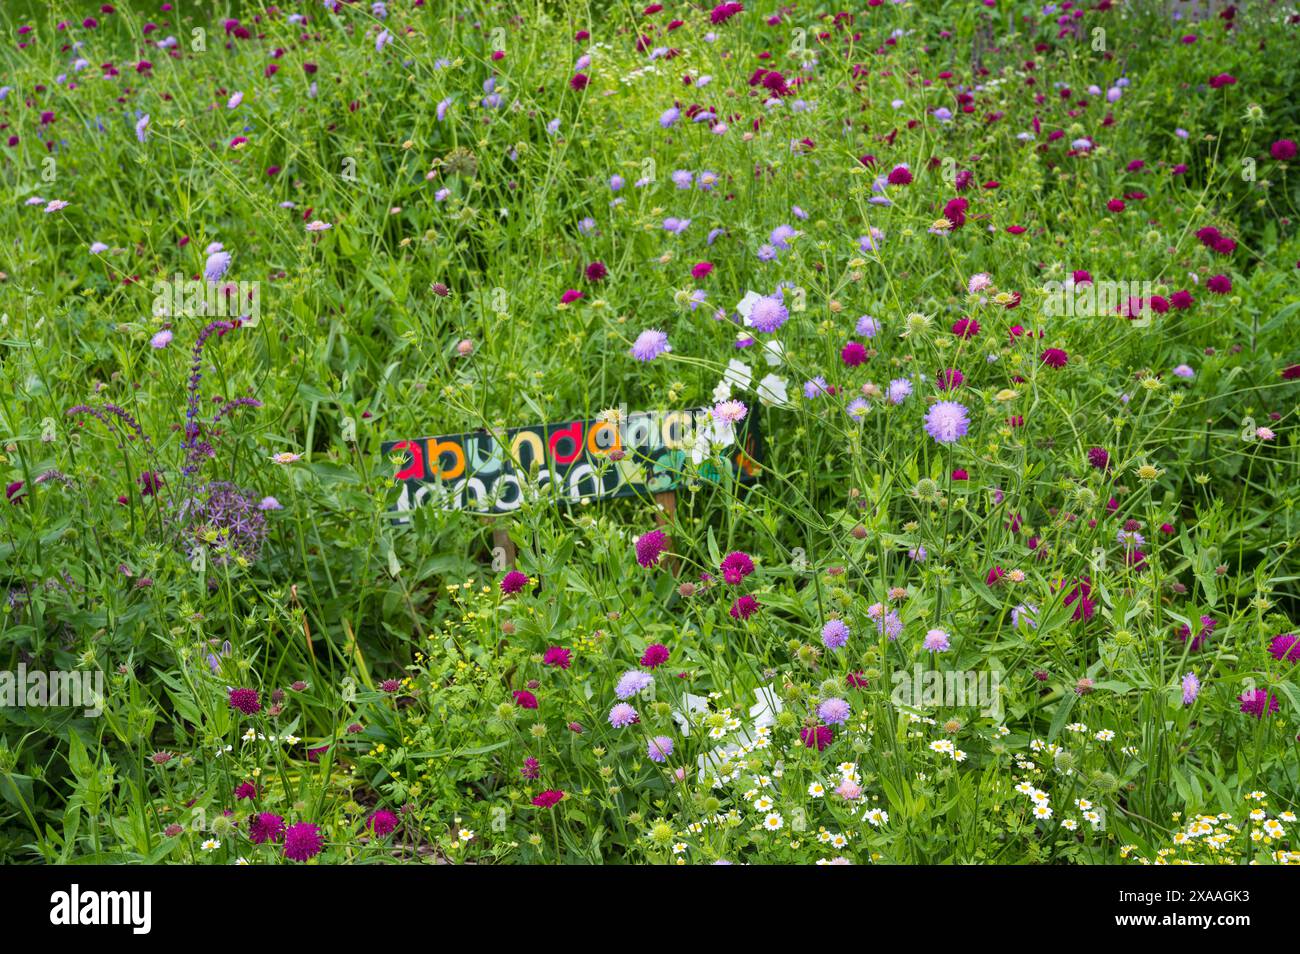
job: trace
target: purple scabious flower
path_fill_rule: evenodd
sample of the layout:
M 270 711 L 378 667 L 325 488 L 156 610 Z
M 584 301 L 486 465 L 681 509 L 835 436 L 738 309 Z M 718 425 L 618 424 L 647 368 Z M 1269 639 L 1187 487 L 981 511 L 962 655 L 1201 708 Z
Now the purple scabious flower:
M 891 380 L 888 386 L 887 391 L 887 398 L 890 403 L 896 405 L 902 404 L 913 392 L 913 387 L 910 381 L 905 378 Z
M 829 725 L 838 725 L 847 722 L 851 714 L 851 708 L 848 702 L 840 698 L 831 698 L 824 701 L 818 706 L 817 713 L 818 718 Z
M 500 582 L 500 589 L 503 595 L 510 596 L 519 592 L 525 587 L 528 582 L 528 578 L 526 574 L 516 570 L 512 570 L 504 576 Z
M 870 410 L 870 403 L 864 398 L 860 397 L 856 397 L 848 403 L 845 409 L 846 413 L 856 422 L 861 422 Z
M 1194 672 L 1188 672 L 1183 678 L 1181 682 L 1182 694 L 1182 701 L 1184 705 L 1191 705 L 1196 699 L 1199 693 L 1201 686 L 1199 679 Z
M 629 670 L 620 677 L 615 689 L 616 696 L 621 700 L 626 700 L 632 698 L 652 684 L 653 678 L 650 674 L 637 670 Z
M 324 840 L 319 826 L 306 822 L 300 822 L 288 827 L 284 839 L 284 858 L 296 861 L 306 861 L 320 854 L 324 846 Z
M 949 636 L 945 631 L 938 629 L 933 629 L 928 631 L 923 641 L 923 649 L 927 650 L 934 653 L 945 652 L 950 649 L 950 640 Z
M 662 529 L 655 529 L 642 535 L 635 540 L 634 545 L 637 561 L 640 566 L 648 568 L 656 565 L 662 555 L 668 549 L 668 537 Z
M 786 224 L 782 224 L 773 229 L 769 236 L 770 243 L 779 250 L 784 250 L 788 249 L 790 240 L 797 235 L 796 229 Z
M 672 739 L 667 736 L 660 735 L 651 739 L 648 744 L 648 757 L 653 761 L 659 763 L 664 763 L 674 750 L 674 744 Z
M 828 384 L 823 376 L 816 376 L 803 384 L 803 393 L 805 398 L 809 399 L 813 399 L 823 394 L 829 394 Z
M 614 728 L 623 728 L 635 723 L 640 719 L 634 707 L 624 702 L 614 704 L 609 713 L 608 720 Z
M 772 333 L 776 331 L 788 320 L 789 314 L 781 299 L 775 296 L 765 296 L 755 301 L 749 315 L 751 325 L 757 330 L 764 333 Z
M 1276 637 L 1272 640 L 1268 652 L 1279 661 L 1300 662 L 1300 638 L 1292 634 L 1284 634 Z
M 223 250 L 217 250 L 208 256 L 204 269 L 205 279 L 212 284 L 220 282 L 228 270 L 231 262 L 231 254 Z
M 841 619 L 831 619 L 822 627 L 821 637 L 825 646 L 830 649 L 837 649 L 845 645 L 850 636 L 850 630 L 847 624 Z
M 648 362 L 672 350 L 665 333 L 656 329 L 650 329 L 640 333 L 628 353 L 637 361 Z
M 254 844 L 262 844 L 269 841 L 278 842 L 283 839 L 286 831 L 286 822 L 281 816 L 267 812 L 252 815 L 248 821 L 248 838 Z
M 378 809 L 370 814 L 365 825 L 378 837 L 385 837 L 392 833 L 398 826 L 399 821 L 397 816 L 392 812 L 386 809 Z
M 1012 609 L 1011 613 L 1012 627 L 1015 629 L 1019 629 L 1022 622 L 1027 623 L 1029 627 L 1036 629 L 1038 625 L 1035 618 L 1039 609 L 1033 604 L 1020 604 Z
M 931 407 L 924 420 L 925 431 L 937 442 L 943 444 L 955 443 L 967 434 L 969 429 L 969 421 L 967 409 L 960 403 L 948 401 L 939 401 Z
M 659 123 L 661 127 L 666 129 L 671 127 L 680 119 L 681 111 L 676 107 L 671 107 L 662 113 L 659 119 Z
M 253 715 L 261 711 L 261 705 L 258 692 L 250 688 L 234 688 L 229 691 L 229 706 L 247 715 Z
M 855 325 L 855 333 L 869 339 L 873 338 L 881 331 L 881 325 L 875 318 L 869 315 L 862 315 L 858 319 Z

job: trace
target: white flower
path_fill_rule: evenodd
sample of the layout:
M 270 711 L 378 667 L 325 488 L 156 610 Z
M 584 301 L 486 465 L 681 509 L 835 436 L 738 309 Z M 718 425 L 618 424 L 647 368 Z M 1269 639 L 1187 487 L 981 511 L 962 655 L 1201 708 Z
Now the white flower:
M 760 381 L 757 391 L 761 402 L 768 406 L 784 406 L 789 404 L 788 391 L 788 382 L 784 379 L 775 374 L 769 374 Z
M 752 380 L 752 371 L 748 364 L 733 358 L 729 362 L 723 379 L 734 388 L 742 391 L 749 388 Z

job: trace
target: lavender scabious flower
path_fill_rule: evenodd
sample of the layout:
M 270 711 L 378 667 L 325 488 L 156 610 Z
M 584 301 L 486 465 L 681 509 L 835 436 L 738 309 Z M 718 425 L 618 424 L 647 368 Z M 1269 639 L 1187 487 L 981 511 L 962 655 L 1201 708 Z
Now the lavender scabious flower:
M 611 708 L 608 718 L 611 725 L 616 728 L 623 728 L 638 721 L 639 717 L 635 709 L 627 703 L 618 703 Z
M 969 421 L 966 408 L 958 402 L 941 401 L 931 407 L 924 420 L 925 431 L 937 442 L 943 444 L 955 443 L 967 434 L 969 429 Z
M 637 361 L 648 362 L 672 350 L 665 333 L 656 329 L 650 329 L 640 333 L 628 353 Z
M 672 753 L 675 745 L 670 737 L 660 735 L 655 737 L 648 742 L 648 757 L 653 761 L 661 763 L 665 762 Z
M 653 682 L 653 678 L 650 674 L 637 670 L 629 670 L 621 676 L 616 686 L 615 693 L 618 698 L 622 700 L 630 699 L 645 689 Z
M 842 724 L 848 720 L 851 714 L 850 704 L 841 698 L 831 698 L 822 702 L 817 709 L 818 718 L 827 724 L 834 725 Z
M 830 649 L 837 649 L 845 645 L 850 636 L 850 629 L 844 621 L 839 619 L 831 619 L 822 627 L 821 637 L 825 646 Z
M 1199 679 L 1194 672 L 1189 672 L 1183 678 L 1181 683 L 1182 693 L 1182 701 L 1184 705 L 1191 705 L 1196 699 L 1199 693 L 1201 686 Z

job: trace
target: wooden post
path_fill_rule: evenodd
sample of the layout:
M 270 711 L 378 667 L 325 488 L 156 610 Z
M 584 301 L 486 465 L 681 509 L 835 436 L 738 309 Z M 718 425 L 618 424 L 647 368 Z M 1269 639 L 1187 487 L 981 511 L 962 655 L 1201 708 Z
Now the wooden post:
M 656 522 L 659 527 L 664 527 L 675 518 L 677 507 L 677 496 L 674 490 L 653 493 L 653 498 L 657 504 L 656 513 Z M 680 561 L 676 555 L 670 554 L 668 559 L 670 569 L 674 577 L 679 576 L 681 568 Z M 669 541 L 671 547 L 672 540 L 670 536 Z
M 517 550 L 509 535 L 505 525 L 500 518 L 492 517 L 483 517 L 484 522 L 491 526 L 492 530 L 493 550 L 493 556 L 495 562 L 496 551 L 500 550 L 504 555 L 506 564 L 511 570 L 517 566 Z

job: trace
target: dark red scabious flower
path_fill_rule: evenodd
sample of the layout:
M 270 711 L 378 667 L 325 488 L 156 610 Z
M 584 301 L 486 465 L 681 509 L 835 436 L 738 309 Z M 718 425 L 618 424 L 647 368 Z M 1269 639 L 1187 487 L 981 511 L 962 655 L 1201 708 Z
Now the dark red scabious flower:
M 1007 572 L 999 565 L 995 565 L 988 572 L 986 576 L 986 585 L 993 586 L 1001 582 Z
M 892 168 L 887 177 L 888 184 L 893 185 L 910 185 L 913 181 L 913 176 L 910 170 L 906 166 L 900 165 Z
M 1203 647 L 1217 626 L 1217 620 L 1209 616 L 1200 616 L 1200 631 L 1193 637 L 1190 627 L 1186 624 L 1180 626 L 1179 635 L 1185 644 L 1191 636 L 1190 652 L 1197 652 Z
M 307 822 L 300 822 L 291 826 L 286 830 L 284 838 L 284 857 L 289 860 L 306 861 L 320 854 L 324 846 L 324 840 L 320 827 Z
M 937 384 L 941 390 L 953 390 L 961 386 L 964 381 L 964 376 L 960 370 L 951 368 L 940 370 L 937 376 Z
M 820 752 L 830 745 L 833 739 L 832 730 L 827 726 L 821 724 L 814 727 L 803 727 L 800 732 L 800 737 L 806 747 L 815 748 Z
M 1222 73 L 1210 78 L 1208 82 L 1211 89 L 1218 89 L 1237 84 L 1236 78 L 1230 74 Z
M 1097 446 L 1093 446 L 1087 453 L 1087 458 L 1090 465 L 1095 468 L 1101 470 L 1107 470 L 1109 463 L 1109 454 L 1104 448 Z
M 851 688 L 865 688 L 870 684 L 863 671 L 857 671 L 849 674 L 846 678 L 846 684 Z
M 561 296 L 561 303 L 565 304 L 569 304 L 582 298 L 583 294 L 580 290 L 574 289 L 567 289 Z
M 668 549 L 669 541 L 667 534 L 661 529 L 654 529 L 637 538 L 634 545 L 637 561 L 640 566 L 648 568 L 656 565 L 664 552 Z
M 720 567 L 725 582 L 731 585 L 737 585 L 747 576 L 754 572 L 755 566 L 750 556 L 742 551 L 732 551 L 721 562 Z
M 1282 161 L 1288 161 L 1295 158 L 1297 154 L 1297 145 L 1294 141 L 1287 139 L 1281 139 L 1274 142 L 1270 148 L 1270 153 L 1275 160 Z
M 234 789 L 234 796 L 236 800 L 254 800 L 257 796 L 257 788 L 252 782 L 244 781 Z
M 571 662 L 571 651 L 566 648 L 555 646 L 547 648 L 542 660 L 543 665 L 555 667 L 565 670 L 569 669 Z
M 1272 640 L 1268 651 L 1277 661 L 1300 662 L 1300 638 L 1292 634 L 1278 635 Z
M 538 701 L 534 694 L 527 690 L 518 690 L 513 692 L 514 699 L 520 708 L 534 710 L 538 708 Z
M 1091 585 L 1090 577 L 1084 577 L 1077 578 L 1070 584 L 1058 583 L 1054 588 L 1059 589 L 1066 585 L 1071 585 L 1070 589 L 1063 601 L 1063 605 L 1075 607 L 1072 616 L 1073 621 L 1086 621 L 1092 618 L 1095 611 L 1095 602 L 1090 599 Z
M 972 338 L 978 334 L 981 326 L 978 321 L 972 318 L 963 318 L 955 322 L 952 328 L 952 333 L 956 336 L 965 339 Z
M 1232 289 L 1232 284 L 1229 277 L 1223 274 L 1219 274 L 1211 277 L 1206 283 L 1206 286 L 1209 291 L 1216 294 L 1223 295 L 1229 293 Z
M 585 275 L 587 280 L 594 283 L 602 280 L 607 276 L 608 272 L 607 268 L 602 261 L 594 261 L 587 266 L 585 270 Z
M 702 279 L 711 273 L 714 268 L 712 262 L 705 261 L 698 263 L 691 268 L 691 275 L 693 279 L 698 280 Z
M 507 596 L 513 595 L 521 591 L 528 584 L 528 578 L 526 574 L 516 570 L 512 570 L 504 576 L 499 585 L 502 593 Z
M 661 644 L 656 643 L 648 645 L 640 659 L 641 666 L 649 669 L 653 669 L 667 662 L 670 656 L 670 650 Z
M 1042 362 L 1050 367 L 1057 369 L 1065 367 L 1069 359 L 1068 353 L 1061 349 L 1055 348 L 1049 348 L 1044 351 L 1041 356 Z
M 262 844 L 268 842 L 278 842 L 283 839 L 287 828 L 285 820 L 281 816 L 267 812 L 252 815 L 248 821 L 248 838 L 254 844 Z
M 1280 372 L 1280 377 L 1284 380 L 1300 380 L 1300 364 L 1284 367 Z
M 841 359 L 848 367 L 856 367 L 867 361 L 867 349 L 860 342 L 854 341 L 850 341 L 841 349 Z
M 577 73 L 570 79 L 569 83 L 570 87 L 576 91 L 581 91 L 585 89 L 589 82 L 589 78 L 584 73 Z
M 725 2 L 714 7 L 710 14 L 710 19 L 712 24 L 716 25 L 724 23 L 731 18 L 744 10 L 744 3 L 736 2 Z
M 366 827 L 376 836 L 381 838 L 386 837 L 398 828 L 399 820 L 397 815 L 386 809 L 377 809 L 368 816 Z
M 1271 715 L 1279 712 L 1279 704 L 1276 696 L 1261 689 L 1254 689 L 1242 693 L 1238 698 L 1241 712 L 1262 719 L 1266 712 Z
M 399 680 L 390 678 L 382 681 L 377 685 L 380 691 L 391 694 L 398 692 L 401 688 L 401 684 Z
M 951 479 L 956 482 L 965 481 L 969 480 L 969 475 L 966 469 L 960 468 L 952 470 Z
M 734 601 L 729 611 L 731 617 L 738 620 L 746 620 L 757 612 L 760 606 L 759 602 L 752 596 L 748 595 L 743 595 Z
M 550 808 L 556 805 L 565 797 L 565 793 L 561 790 L 545 790 L 533 798 L 531 803 L 535 806 L 541 808 Z
M 237 688 L 229 690 L 229 706 L 247 715 L 257 714 L 262 708 L 258 692 L 250 688 Z
M 8 501 L 14 504 L 20 503 L 25 496 L 22 492 L 24 485 L 24 481 L 18 480 L 6 485 L 5 493 Z
M 1072 274 L 1075 285 L 1093 284 L 1093 279 L 1090 273 L 1085 270 L 1075 270 Z
M 1126 207 L 1125 202 L 1121 199 L 1112 199 L 1107 202 L 1107 209 L 1111 212 L 1116 213 L 1120 213 L 1124 211 Z
M 1171 294 L 1169 301 L 1171 307 L 1177 310 L 1185 310 L 1191 307 L 1194 303 L 1194 299 L 1190 292 L 1184 290 L 1180 290 Z
M 957 197 L 947 202 L 943 208 L 943 216 L 951 225 L 955 229 L 961 228 L 966 223 L 966 214 L 969 204 L 965 198 Z

